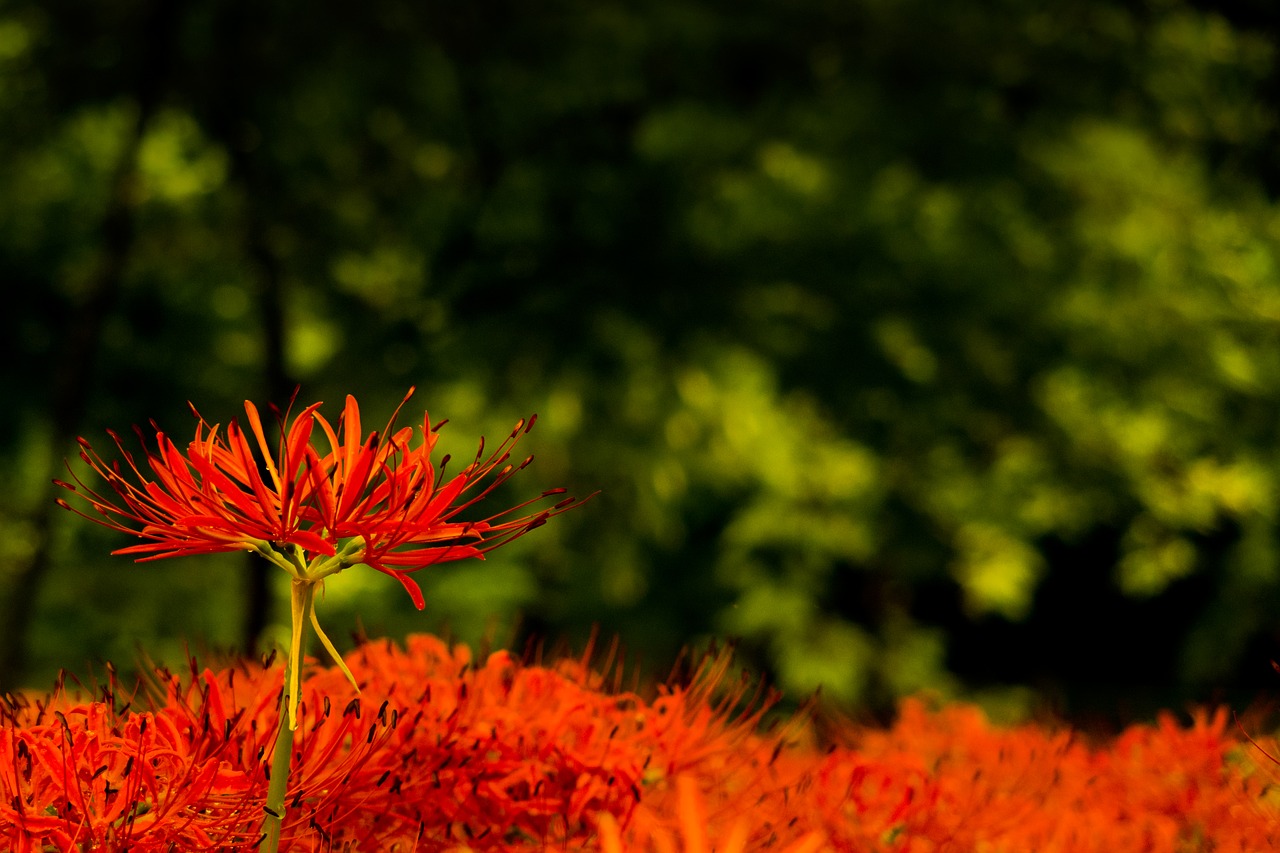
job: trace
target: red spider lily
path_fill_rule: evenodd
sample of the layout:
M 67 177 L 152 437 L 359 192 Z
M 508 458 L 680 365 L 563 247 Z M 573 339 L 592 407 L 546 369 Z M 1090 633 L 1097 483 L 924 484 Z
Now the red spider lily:
M 431 637 L 414 637 L 402 648 L 390 643 L 368 643 L 350 656 L 362 690 L 358 697 L 338 670 L 315 668 L 305 678 L 281 849 L 299 853 L 357 850 L 517 853 L 548 849 L 616 853 L 818 853 L 942 853 L 983 850 L 1180 853 L 1211 849 L 1220 853 L 1280 849 L 1280 815 L 1266 779 L 1242 762 L 1222 714 L 1198 714 L 1187 727 L 1169 717 L 1096 743 L 1044 726 L 995 727 L 971 706 L 906 703 L 891 730 L 834 730 L 846 744 L 823 750 L 803 719 L 774 732 L 760 730 L 757 712 L 733 713 L 740 689 L 713 658 L 691 684 L 666 687 L 656 699 L 602 689 L 605 679 L 577 661 L 547 667 L 521 664 L 502 651 L 480 661 Z M 258 847 L 256 825 L 269 787 L 262 759 L 279 725 L 273 699 L 281 668 L 246 666 L 158 678 L 152 705 L 130 713 L 113 704 L 58 696 L 53 701 L 0 703 L 0 851 L 126 851 L 213 850 L 246 853 Z
M 583 840 L 598 813 L 607 812 L 625 820 L 634 806 L 647 749 L 624 731 L 628 724 L 617 697 L 592 689 L 573 675 L 546 668 L 520 665 L 505 652 L 494 653 L 483 663 L 473 662 L 464 648 L 452 650 L 434 637 L 411 637 L 404 651 L 388 643 L 368 643 L 350 655 L 350 665 L 360 681 L 360 694 L 351 707 L 378 708 L 378 719 L 399 710 L 386 747 L 345 778 L 344 802 L 363 804 L 361 813 L 321 825 L 336 842 L 360 832 L 361 815 L 375 815 L 379 832 L 394 828 L 401 837 L 414 837 L 418 850 L 448 849 L 463 844 L 473 849 L 508 849 L 514 838 L 537 839 L 549 850 Z M 318 693 L 344 701 L 351 689 L 331 670 L 308 680 Z
M 212 753 L 201 756 L 193 752 L 190 731 L 184 731 L 165 710 L 120 716 L 105 702 L 88 702 L 38 716 L 44 721 L 18 728 L 19 714 L 10 709 L 11 723 L 0 728 L 0 848 L 22 852 L 53 848 L 60 850 L 127 850 L 148 853 L 177 849 L 241 849 L 256 841 L 256 817 L 250 807 L 252 790 L 244 784 L 244 774 Z
M 153 480 L 110 432 L 126 462 L 107 465 L 82 437 L 80 458 L 115 491 L 115 501 L 91 489 L 72 472 L 77 485 L 55 481 L 82 498 L 99 517 L 89 516 L 60 499 L 59 504 L 93 521 L 147 540 L 114 553 L 139 555 L 140 561 L 191 554 L 242 550 L 256 552 L 291 574 L 291 642 L 286 692 L 291 730 L 296 725 L 303 636 L 307 620 L 349 680 L 355 681 L 317 619 L 314 606 L 315 588 L 327 577 L 362 562 L 399 580 L 420 610 L 426 605 L 420 589 L 408 573 L 437 563 L 479 556 L 537 527 L 580 502 L 571 497 L 524 516 L 519 511 L 565 490 L 554 489 L 483 519 L 466 521 L 457 518 L 532 461 L 531 456 L 512 464 L 511 450 L 537 419 L 519 420 L 505 441 L 486 458 L 483 438 L 474 460 L 451 478 L 444 475 L 447 456 L 436 470 L 431 458 L 440 424 L 433 428 L 425 413 L 420 441 L 415 445 L 413 428 L 394 429 L 395 416 L 412 395 L 412 387 L 382 432 L 362 436 L 359 407 L 349 395 L 337 430 L 319 412 L 319 403 L 308 406 L 290 423 L 282 416 L 276 450 L 272 454 L 257 408 L 246 400 L 247 435 L 233 419 L 222 436 L 197 414 L 196 433 L 185 454 L 157 427 L 155 453 L 148 450 L 141 429 L 137 430 Z M 329 445 L 323 455 L 311 441 L 317 423 Z
M 704 799 L 699 790 L 697 779 L 683 774 L 676 781 L 677 798 L 675 809 L 684 843 L 684 853 L 742 853 L 749 849 L 762 849 L 764 845 L 757 844 L 748 848 L 751 824 L 746 813 L 735 815 L 735 821 L 727 831 L 718 835 L 710 830 Z M 649 849 L 641 843 L 624 845 L 620 826 L 611 814 L 605 813 L 599 816 L 598 828 L 601 853 L 622 853 Z M 822 832 L 811 831 L 784 848 L 778 843 L 779 853 L 814 853 L 829 848 Z M 675 853 L 676 847 L 669 834 L 658 830 L 651 841 L 652 848 L 656 851 Z M 719 844 L 713 843 L 717 837 L 721 840 Z
M 320 403 L 308 406 L 288 425 L 282 418 L 276 450 L 273 455 L 256 406 L 246 400 L 248 434 L 233 420 L 223 433 L 199 417 L 194 438 L 184 454 L 157 426 L 155 451 L 148 450 L 142 430 L 135 427 L 147 459 L 140 467 L 115 433 L 110 432 L 126 463 L 107 464 L 82 437 L 80 458 L 113 489 L 114 498 L 97 493 L 76 476 L 76 485 L 57 481 L 88 503 L 96 517 L 59 503 L 99 524 L 147 540 L 113 553 L 138 555 L 139 562 L 192 554 L 246 550 L 260 553 L 298 578 L 315 581 L 361 562 L 400 580 L 420 610 L 426 602 L 409 573 L 436 563 L 476 557 L 539 526 L 580 501 L 571 497 L 535 512 L 519 513 L 537 502 L 565 493 L 559 488 L 479 520 L 458 518 L 532 460 L 511 463 L 511 451 L 521 436 L 532 428 L 537 416 L 518 422 L 504 442 L 486 458 L 483 438 L 474 460 L 454 476 L 445 476 L 446 457 L 436 469 L 431 458 L 442 422 L 433 428 L 425 414 L 419 442 L 412 427 L 394 429 L 395 414 L 383 431 L 362 435 L 358 402 L 349 395 L 337 430 L 319 412 Z M 324 434 L 329 448 L 317 449 L 311 441 L 316 424 Z

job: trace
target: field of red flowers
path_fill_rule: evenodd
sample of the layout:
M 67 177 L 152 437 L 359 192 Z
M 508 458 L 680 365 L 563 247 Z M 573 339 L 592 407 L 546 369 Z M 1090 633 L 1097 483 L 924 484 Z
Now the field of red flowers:
M 430 636 L 414 636 L 403 645 L 370 641 L 347 658 L 361 692 L 337 669 L 312 666 L 304 680 L 281 849 L 307 851 L 561 850 L 815 853 L 819 851 L 1108 851 L 1255 851 L 1280 848 L 1280 806 L 1271 790 L 1275 774 L 1259 747 L 1248 743 L 1225 711 L 1198 714 L 1185 726 L 1170 716 L 1097 743 L 1062 727 L 993 727 L 975 707 L 906 701 L 892 727 L 825 726 L 822 742 L 804 719 L 762 727 L 765 702 L 750 702 L 746 685 L 730 678 L 727 657 L 710 657 L 687 683 L 666 685 L 650 699 L 625 691 L 580 659 L 534 666 L 500 651 L 481 661 Z M 0 727 L 0 851 L 171 851 L 256 849 L 268 785 L 268 761 L 278 719 L 282 666 L 244 665 L 177 676 L 163 673 L 130 700 L 111 690 L 86 699 L 64 689 L 47 698 L 8 697 Z

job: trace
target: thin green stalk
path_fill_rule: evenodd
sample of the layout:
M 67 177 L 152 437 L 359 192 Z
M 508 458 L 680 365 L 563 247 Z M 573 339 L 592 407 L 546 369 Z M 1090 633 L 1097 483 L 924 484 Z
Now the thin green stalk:
M 269 786 L 263 821 L 263 836 L 259 849 L 260 853 L 277 853 L 280 841 L 291 758 L 294 730 L 288 720 L 288 672 L 286 678 L 280 708 L 280 721 L 274 746 Z
M 273 752 L 268 792 L 262 827 L 263 835 L 259 848 L 260 853 L 278 853 L 284 815 L 297 711 L 297 695 L 300 691 L 301 651 L 305 646 L 306 616 L 313 606 L 314 582 L 295 579 L 291 586 L 292 631 L 290 654 L 287 658 L 280 704 L 279 721 Z

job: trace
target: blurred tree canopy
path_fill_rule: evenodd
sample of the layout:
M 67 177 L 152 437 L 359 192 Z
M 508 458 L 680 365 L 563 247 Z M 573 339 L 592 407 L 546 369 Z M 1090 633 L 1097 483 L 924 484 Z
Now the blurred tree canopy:
M 451 420 L 442 440 L 457 457 L 537 410 L 524 492 L 560 485 L 603 496 L 486 561 L 425 572 L 426 614 L 377 573 L 345 572 L 320 604 L 327 624 L 378 633 L 449 629 L 462 638 L 583 637 L 594 622 L 658 668 L 684 643 L 736 636 L 747 661 L 797 696 L 819 685 L 838 701 L 875 705 L 923 687 L 954 693 L 1027 686 L 1072 707 L 1157 704 L 1266 685 L 1280 630 L 1280 322 L 1277 92 L 1280 13 L 1266 3 L 987 0 L 968 4 L 736 0 L 455 4 L 377 0 L 359 4 L 229 0 L 7 1 L 0 7 L 0 268 L 7 298 L 0 329 L 8 416 L 0 422 L 0 589 L 8 598 L 4 681 L 44 685 L 57 667 L 133 658 L 136 643 L 165 661 L 192 647 L 246 645 L 284 615 L 262 609 L 271 570 L 234 556 L 138 566 L 106 554 L 120 538 L 52 508 L 49 483 L 82 434 L 105 446 L 104 430 L 154 420 L 179 440 L 192 428 L 188 399 L 213 423 L 235 418 L 243 400 L 326 400 L 332 414 L 350 392 L 376 423 L 416 384 L 414 405 Z

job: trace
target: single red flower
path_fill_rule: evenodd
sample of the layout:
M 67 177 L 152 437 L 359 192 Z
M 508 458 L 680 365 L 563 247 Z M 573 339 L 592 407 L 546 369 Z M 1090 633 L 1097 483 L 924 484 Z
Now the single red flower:
M 301 579 L 316 581 L 361 562 L 400 580 L 420 610 L 426 602 L 409 573 L 436 563 L 476 557 L 535 528 L 581 501 L 568 497 L 551 506 L 525 513 L 534 503 L 563 494 L 565 489 L 551 489 L 532 499 L 483 518 L 468 520 L 458 518 L 533 459 L 512 463 L 510 453 L 520 437 L 532 428 L 537 416 L 517 422 L 507 439 L 486 458 L 483 438 L 474 460 L 455 475 L 445 476 L 446 456 L 437 469 L 431 457 L 443 421 L 433 427 L 425 414 L 421 431 L 394 427 L 395 414 L 383 431 L 362 435 L 358 403 L 350 395 L 336 430 L 319 412 L 320 402 L 307 407 L 289 424 L 282 417 L 277 447 L 273 454 L 256 407 L 246 400 L 247 434 L 234 419 L 223 432 L 199 416 L 194 438 L 183 453 L 157 426 L 154 452 L 147 448 L 143 430 L 136 428 L 146 458 L 140 467 L 115 433 L 109 431 L 125 462 L 106 463 L 82 437 L 80 457 L 115 493 L 104 497 L 72 473 L 77 485 L 56 481 L 86 501 L 96 515 L 85 514 L 62 499 L 57 503 L 99 524 L 146 540 L 112 553 L 136 555 L 139 562 L 192 554 L 243 550 L 257 552 Z M 312 439 L 317 424 L 329 447 L 318 449 Z
M 222 433 L 198 416 L 195 437 L 184 453 L 156 426 L 156 451 L 148 450 L 142 430 L 136 428 L 147 460 L 139 466 L 115 433 L 109 432 L 125 460 L 108 465 L 82 437 L 80 458 L 112 488 L 114 499 L 94 491 L 72 472 L 76 485 L 55 481 L 89 503 L 95 518 L 60 499 L 57 503 L 97 523 L 145 540 L 113 553 L 138 555 L 139 562 L 192 554 L 243 550 L 257 553 L 291 574 L 291 642 L 286 690 L 291 730 L 296 725 L 303 636 L 308 619 L 326 649 L 354 685 L 354 679 L 317 620 L 314 603 L 316 588 L 328 577 L 361 562 L 400 581 L 420 610 L 426 602 L 409 573 L 433 564 L 482 556 L 581 502 L 571 497 L 527 514 L 524 509 L 566 491 L 557 488 L 484 518 L 463 521 L 459 517 L 533 460 L 511 463 L 511 450 L 537 419 L 520 420 L 495 451 L 486 457 L 482 438 L 475 459 L 452 477 L 445 476 L 446 456 L 437 469 L 431 458 L 442 422 L 433 427 L 425 413 L 420 438 L 411 427 L 394 428 L 395 416 L 413 394 L 412 387 L 383 431 L 362 435 L 358 403 L 350 395 L 336 430 L 319 412 L 320 402 L 308 406 L 291 422 L 281 416 L 277 447 L 273 454 L 256 407 L 246 400 L 248 434 L 233 420 Z M 329 446 L 318 449 L 311 439 L 318 424 Z

